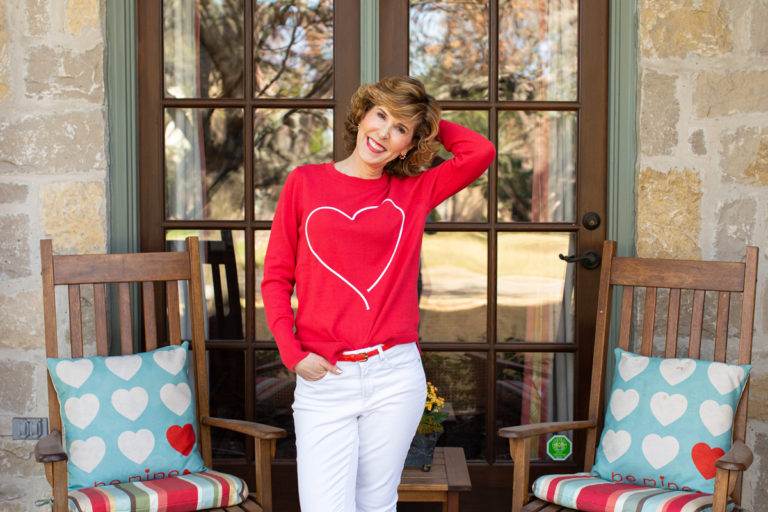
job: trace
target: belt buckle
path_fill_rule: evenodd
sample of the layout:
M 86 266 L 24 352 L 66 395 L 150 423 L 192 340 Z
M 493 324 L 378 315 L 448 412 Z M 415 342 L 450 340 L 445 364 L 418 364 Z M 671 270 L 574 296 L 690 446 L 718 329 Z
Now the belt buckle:
M 363 357 L 362 361 L 367 361 L 368 359 L 368 353 L 362 353 Z

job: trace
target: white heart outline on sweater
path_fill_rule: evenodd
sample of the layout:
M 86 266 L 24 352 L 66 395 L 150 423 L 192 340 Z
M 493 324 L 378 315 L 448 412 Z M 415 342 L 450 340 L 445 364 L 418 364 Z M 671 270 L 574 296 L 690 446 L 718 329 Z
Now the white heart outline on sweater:
M 392 199 L 388 198 L 382 201 L 380 205 L 361 208 L 351 216 L 337 208 L 329 206 L 321 206 L 314 209 L 309 213 L 305 222 L 305 235 L 309 249 L 312 253 L 322 265 L 339 278 L 361 297 L 367 310 L 371 310 L 369 304 L 363 293 L 348 280 L 324 261 L 317 253 L 312 246 L 309 235 L 308 227 L 310 218 L 317 212 L 321 210 L 331 210 L 340 213 L 348 219 L 354 221 L 358 215 L 364 211 L 381 207 L 386 202 L 390 202 L 402 215 L 401 223 L 398 237 L 389 260 L 382 271 L 372 285 L 365 290 L 369 292 L 376 286 L 388 269 L 393 259 L 400 242 L 405 222 L 405 215 L 404 210 L 397 205 Z

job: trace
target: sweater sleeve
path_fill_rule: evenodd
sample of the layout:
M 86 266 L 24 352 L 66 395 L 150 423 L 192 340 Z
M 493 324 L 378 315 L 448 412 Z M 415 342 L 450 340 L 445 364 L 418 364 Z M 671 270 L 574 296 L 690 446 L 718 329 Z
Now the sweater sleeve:
M 429 197 L 428 200 L 430 209 L 434 208 L 448 198 L 464 188 L 474 181 L 489 167 L 496 155 L 496 150 L 492 142 L 480 134 L 457 123 L 442 119 L 439 122 L 438 139 L 448 151 L 452 153 L 453 157 L 425 171 L 422 177 L 426 182 Z
M 261 290 L 268 326 L 275 339 L 283 363 L 289 370 L 294 371 L 295 365 L 310 353 L 302 349 L 299 341 L 294 335 L 294 313 L 290 304 L 295 282 L 295 273 L 298 239 L 299 212 L 295 170 L 289 172 L 277 202 L 264 262 Z

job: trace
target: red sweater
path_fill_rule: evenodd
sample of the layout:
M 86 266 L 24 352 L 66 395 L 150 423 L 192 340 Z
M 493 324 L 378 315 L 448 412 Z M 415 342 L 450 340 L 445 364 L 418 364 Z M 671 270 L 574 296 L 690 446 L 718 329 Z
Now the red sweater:
M 433 208 L 477 179 L 493 161 L 496 149 L 485 137 L 463 126 L 443 119 L 439 124 L 439 140 L 454 157 L 413 177 L 399 178 L 385 172 L 375 180 L 346 175 L 335 169 L 334 162 L 302 165 L 289 172 L 277 203 L 265 258 L 261 289 L 268 325 L 275 338 L 283 363 L 290 370 L 310 352 L 318 353 L 334 365 L 342 352 L 386 342 L 393 343 L 418 342 L 419 313 L 417 287 L 420 250 L 426 217 Z M 299 303 L 295 319 L 290 301 L 295 283 Z

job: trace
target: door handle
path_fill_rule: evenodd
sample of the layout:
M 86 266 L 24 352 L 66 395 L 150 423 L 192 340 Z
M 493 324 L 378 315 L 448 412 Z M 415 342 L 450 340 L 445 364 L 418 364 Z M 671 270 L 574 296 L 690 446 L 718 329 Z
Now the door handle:
M 583 267 L 591 270 L 596 268 L 600 266 L 601 262 L 601 256 L 597 253 L 593 251 L 586 251 L 582 256 L 570 255 L 566 256 L 562 254 L 558 254 L 560 259 L 570 263 L 580 262 Z

